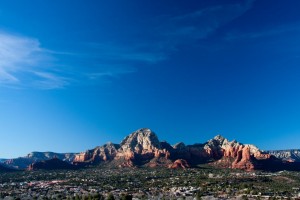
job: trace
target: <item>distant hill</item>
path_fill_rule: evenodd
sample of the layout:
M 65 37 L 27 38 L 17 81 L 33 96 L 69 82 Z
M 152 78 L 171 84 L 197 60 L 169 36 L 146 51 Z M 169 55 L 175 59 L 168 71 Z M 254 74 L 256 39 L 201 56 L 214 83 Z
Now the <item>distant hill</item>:
M 36 162 L 47 160 L 54 158 L 58 158 L 59 159 L 67 162 L 70 163 L 72 162 L 76 154 L 77 153 L 63 153 L 45 152 L 33 152 L 26 155 L 27 156 L 11 159 L 7 159 L 4 161 L 2 162 L 9 166 L 18 169 L 24 169 L 28 168 L 29 165 Z
M 61 160 L 57 158 L 51 158 L 53 159 L 41 161 L 33 163 L 34 164 L 29 165 L 28 170 L 50 170 L 67 169 L 77 169 L 78 167 L 67 162 Z
M 0 172 L 7 172 L 16 171 L 14 169 L 8 168 L 8 167 L 1 164 L 0 165 Z
M 275 150 L 267 151 L 265 152 L 275 156 L 276 157 L 283 160 L 287 161 L 300 162 L 300 149 L 292 149 L 288 150 Z

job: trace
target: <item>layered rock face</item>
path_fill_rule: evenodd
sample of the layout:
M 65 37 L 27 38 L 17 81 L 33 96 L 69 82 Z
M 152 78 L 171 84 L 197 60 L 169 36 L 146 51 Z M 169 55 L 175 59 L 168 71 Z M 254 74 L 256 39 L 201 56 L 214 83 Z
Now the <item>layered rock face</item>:
M 105 145 L 79 154 L 75 156 L 73 163 L 77 164 L 84 163 L 96 163 L 104 161 L 115 161 L 111 162 L 118 166 L 123 167 L 132 167 L 136 165 L 141 165 L 146 164 L 152 160 L 151 166 L 156 166 L 154 158 L 167 158 L 170 154 L 166 149 L 162 147 L 155 133 L 149 129 L 144 128 L 136 131 L 132 133 L 123 139 L 120 145 L 109 143 Z M 159 163 L 164 161 L 161 159 L 160 159 Z
M 109 161 L 114 159 L 120 146 L 121 145 L 114 144 L 110 142 L 100 147 L 97 147 L 91 150 L 88 150 L 79 154 L 75 155 L 75 157 L 73 161 L 73 163 L 84 163 L 82 162 L 89 163 L 97 163 L 103 161 Z
M 177 159 L 179 160 L 175 160 L 173 164 L 172 162 L 172 164 L 168 166 L 168 168 L 175 169 L 183 169 L 190 168 L 190 166 L 187 161 L 182 159 Z
M 119 149 L 115 159 L 124 159 L 127 161 L 132 161 L 133 163 L 142 164 L 151 160 L 155 158 L 164 157 L 165 157 L 167 160 L 170 155 L 170 153 L 167 149 L 163 148 L 162 149 L 161 143 L 160 143 L 158 138 L 154 132 L 147 128 L 143 128 L 136 131 L 132 133 L 128 136 L 124 138 L 120 145 L 120 149 Z
M 121 146 L 117 154 L 117 158 L 119 157 L 123 157 L 128 160 L 131 159 L 136 159 L 134 158 L 139 155 L 140 159 L 150 159 L 154 157 L 156 150 L 157 152 L 160 148 L 160 143 L 155 133 L 153 132 L 149 129 L 139 129 L 128 136 L 124 138 L 120 145 L 122 145 Z
M 207 163 L 218 167 L 238 169 L 249 170 L 274 168 L 274 165 L 278 169 L 300 169 L 300 166 L 291 164 L 287 165 L 282 165 L 282 160 L 276 158 L 270 154 L 263 152 L 253 145 L 242 144 L 236 141 L 229 141 L 220 135 L 217 136 L 203 144 L 186 145 L 180 142 L 172 146 L 164 140 L 160 142 L 156 134 L 148 128 L 144 128 L 136 131 L 124 138 L 120 144 L 109 143 L 78 154 L 58 154 L 50 152 L 34 152 L 24 157 L 4 161 L 11 166 L 17 166 L 22 169 L 30 165 L 30 169 L 33 169 L 37 166 L 41 167 L 45 166 L 45 162 L 40 161 L 57 158 L 68 163 L 79 165 L 103 163 L 115 167 L 134 167 L 138 166 L 157 167 L 180 168 L 187 168 L 191 166 L 195 166 L 202 163 Z M 282 157 L 290 156 L 291 152 L 271 152 L 278 154 Z M 48 167 L 49 163 L 47 160 L 46 164 Z M 60 163 L 56 160 L 58 164 Z
M 217 161 L 213 165 L 230 168 L 236 169 L 240 169 L 249 170 L 259 169 L 260 167 L 258 163 L 259 160 L 266 160 L 271 158 L 271 155 L 263 152 L 259 150 L 256 146 L 252 145 L 245 145 L 238 142 L 234 140 L 230 142 L 225 138 L 219 135 L 213 139 L 208 141 L 204 148 L 211 153 L 211 154 Z
M 142 165 L 153 167 L 162 166 L 172 168 L 185 168 L 202 163 L 209 163 L 216 166 L 229 168 L 249 170 L 258 169 L 257 160 L 263 160 L 270 159 L 271 155 L 263 152 L 253 145 L 246 145 L 233 141 L 230 142 L 225 138 L 219 135 L 203 144 L 186 145 L 181 142 L 172 146 L 164 141 L 161 143 L 155 133 L 149 129 L 144 128 L 136 131 L 124 138 L 120 145 L 110 143 L 106 145 L 84 152 L 75 156 L 74 163 L 94 163 L 106 161 L 110 161 L 120 167 L 130 167 Z

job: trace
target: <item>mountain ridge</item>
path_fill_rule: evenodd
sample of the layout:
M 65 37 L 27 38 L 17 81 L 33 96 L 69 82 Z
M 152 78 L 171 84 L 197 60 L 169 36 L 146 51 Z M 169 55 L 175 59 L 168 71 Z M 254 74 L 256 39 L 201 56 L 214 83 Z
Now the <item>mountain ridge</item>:
M 32 152 L 23 157 L 12 159 L 8 159 L 4 161 L 5 165 L 19 169 L 26 169 L 34 163 L 42 162 L 46 160 L 57 158 L 69 164 L 81 166 L 93 164 L 107 163 L 112 166 L 119 167 L 136 167 L 140 166 L 153 167 L 181 168 L 194 167 L 200 164 L 206 163 L 218 167 L 238 169 L 248 170 L 265 169 L 272 166 L 272 163 L 279 168 L 284 169 L 285 162 L 297 162 L 297 159 L 286 159 L 285 157 L 292 154 L 284 153 L 277 151 L 262 151 L 254 145 L 241 143 L 235 140 L 230 141 L 221 135 L 218 135 L 204 143 L 196 143 L 191 145 L 187 145 L 181 142 L 172 145 L 165 141 L 160 141 L 157 135 L 150 128 L 143 128 L 135 131 L 128 135 L 118 144 L 109 142 L 101 146 L 98 146 L 80 153 L 65 153 L 43 152 Z M 290 163 L 289 168 L 299 167 Z M 45 167 L 45 163 L 35 166 L 41 166 Z
M 29 152 L 26 156 L 15 158 L 9 159 L 5 159 L 3 162 L 4 164 L 16 169 L 26 169 L 30 164 L 41 161 L 48 160 L 54 158 L 58 158 L 69 163 L 73 162 L 74 156 L 78 153 L 57 153 L 49 151 L 44 152 L 40 152 L 34 151 L 30 153 Z
M 108 155 L 104 155 L 110 157 L 113 164 L 122 167 L 145 166 L 151 167 L 162 166 L 166 167 L 177 166 L 195 166 L 202 163 L 209 163 L 215 166 L 238 169 L 251 170 L 259 169 L 262 167 L 258 164 L 262 160 L 275 160 L 275 157 L 260 150 L 256 146 L 249 144 L 243 144 L 236 141 L 237 140 L 230 141 L 222 136 L 218 135 L 202 144 L 186 145 L 184 143 L 180 142 L 172 146 L 168 143 L 164 141 L 160 142 L 156 134 L 148 128 L 143 128 L 132 133 L 125 137 L 120 144 L 119 148 L 115 148 L 112 155 L 103 145 L 102 152 L 108 153 Z M 74 164 L 87 163 L 87 164 L 108 161 L 103 158 L 103 154 L 95 153 L 95 150 L 89 150 L 75 156 Z M 184 164 L 177 164 L 179 163 L 186 163 Z

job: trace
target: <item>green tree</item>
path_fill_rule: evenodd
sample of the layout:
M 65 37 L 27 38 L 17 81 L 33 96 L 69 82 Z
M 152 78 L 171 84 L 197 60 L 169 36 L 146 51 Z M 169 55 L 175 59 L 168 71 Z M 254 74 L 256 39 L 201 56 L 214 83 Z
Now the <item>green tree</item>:
M 101 194 L 97 193 L 96 193 L 92 195 L 92 199 L 97 200 L 104 200 L 104 198 Z
M 132 198 L 132 195 L 128 194 L 122 194 L 121 199 L 122 200 L 132 200 L 133 196 Z
M 80 200 L 78 193 L 77 195 L 76 193 L 75 200 Z
M 111 193 L 109 193 L 107 197 L 107 200 L 115 200 L 115 198 L 113 194 Z
M 203 192 L 199 191 L 196 193 L 196 200 L 201 200 L 203 195 Z

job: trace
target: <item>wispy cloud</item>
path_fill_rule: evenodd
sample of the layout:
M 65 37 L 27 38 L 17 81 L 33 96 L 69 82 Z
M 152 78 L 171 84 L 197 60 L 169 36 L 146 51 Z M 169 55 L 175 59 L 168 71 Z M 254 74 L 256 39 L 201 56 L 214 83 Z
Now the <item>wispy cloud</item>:
M 87 81 L 92 81 L 94 82 L 100 79 L 105 79 L 105 80 L 118 78 L 122 75 L 134 73 L 143 66 L 147 66 L 155 64 L 168 58 L 167 57 L 166 52 L 159 50 L 157 48 L 152 48 L 152 44 L 145 42 L 144 43 L 122 44 L 110 42 L 100 42 L 98 43 L 89 43 L 83 44 L 82 48 L 86 49 L 86 53 L 79 54 L 73 59 L 83 61 L 89 61 L 89 66 L 83 71 L 81 79 L 82 78 L 86 77 Z
M 58 76 L 54 73 L 50 72 L 55 69 L 52 68 L 52 57 L 48 50 L 42 48 L 39 41 L 36 39 L 16 35 L 4 32 L 0 32 L 0 83 L 3 87 L 8 85 L 16 87 L 17 86 L 26 86 L 24 87 L 32 86 L 36 86 L 37 83 L 40 83 L 39 87 L 42 88 L 52 89 L 53 88 L 60 88 L 66 85 L 67 81 L 63 80 L 63 78 Z M 36 78 L 35 80 L 31 77 L 35 76 Z M 40 79 L 38 82 L 36 79 Z
M 65 77 L 59 76 L 57 74 L 46 72 L 32 72 L 37 76 L 37 80 L 34 81 L 33 84 L 34 85 L 39 88 L 42 89 L 52 89 L 63 88 L 68 85 L 70 80 L 69 79 Z
M 41 54 L 42 50 L 38 41 L 36 40 L 18 36 L 16 36 L 1 32 L 0 35 L 0 80 L 2 83 L 9 82 L 11 83 L 20 81 L 18 77 L 14 74 L 21 70 L 26 71 L 29 66 L 36 65 L 38 62 L 36 54 Z
M 84 84 L 89 81 L 94 82 L 101 79 L 114 79 L 126 74 L 135 73 L 140 67 L 158 64 L 162 61 L 169 59 L 171 54 L 175 51 L 179 50 L 181 44 L 188 45 L 197 44 L 199 40 L 203 40 L 220 28 L 241 15 L 251 8 L 253 0 L 247 0 L 232 4 L 225 4 L 207 7 L 187 13 L 166 16 L 148 27 L 146 33 L 139 33 L 140 37 L 135 40 L 134 36 L 130 36 L 131 43 L 122 41 L 97 41 L 90 43 L 79 44 L 79 52 L 65 51 L 56 51 L 49 49 L 43 48 L 38 39 L 26 37 L 5 32 L 0 32 L 0 86 L 23 87 L 33 87 L 43 89 L 51 89 L 62 88 L 74 84 Z M 132 29 L 132 35 L 137 35 Z
M 97 72 L 87 73 L 86 76 L 91 80 L 96 80 L 100 78 L 107 77 L 109 77 L 118 78 L 120 75 L 133 73 L 136 72 L 136 69 L 132 68 L 131 69 L 128 65 L 126 68 L 119 66 L 121 67 L 116 67 L 105 70 L 101 72 Z

